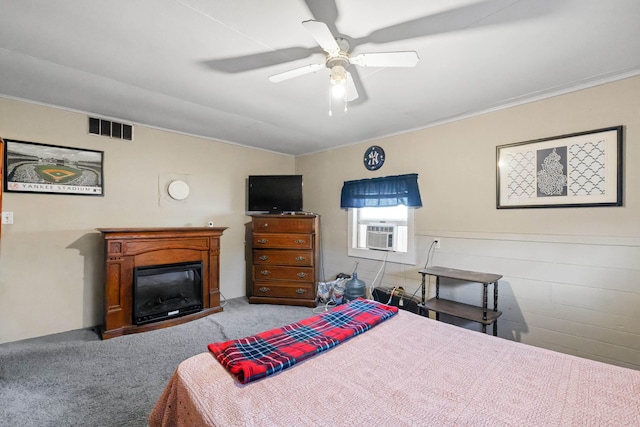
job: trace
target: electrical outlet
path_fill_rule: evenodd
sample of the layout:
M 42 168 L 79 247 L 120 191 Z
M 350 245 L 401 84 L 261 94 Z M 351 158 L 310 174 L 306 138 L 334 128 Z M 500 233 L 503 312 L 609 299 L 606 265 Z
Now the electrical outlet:
M 2 224 L 13 224 L 13 212 L 2 212 Z
M 439 238 L 435 238 L 433 239 L 434 245 L 434 249 L 440 249 L 441 247 L 441 239 Z

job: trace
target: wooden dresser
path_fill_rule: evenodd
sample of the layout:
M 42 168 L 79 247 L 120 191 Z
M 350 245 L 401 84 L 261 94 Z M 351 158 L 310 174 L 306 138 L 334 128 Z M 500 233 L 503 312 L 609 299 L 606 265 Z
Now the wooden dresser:
M 262 303 L 300 305 L 312 307 L 316 307 L 316 283 L 319 279 L 320 257 L 319 244 L 319 216 L 311 214 L 281 215 L 277 214 L 261 214 L 252 216 L 251 231 L 251 255 L 248 259 L 249 269 L 247 289 L 250 303 Z

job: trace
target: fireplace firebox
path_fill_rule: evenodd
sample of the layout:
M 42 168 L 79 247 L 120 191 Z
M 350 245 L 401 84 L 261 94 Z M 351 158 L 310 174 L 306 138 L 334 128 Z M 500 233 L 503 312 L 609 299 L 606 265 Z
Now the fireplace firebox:
M 156 266 L 134 267 L 134 308 L 133 319 L 135 324 L 139 325 L 197 312 L 202 310 L 202 263 L 185 263 Z

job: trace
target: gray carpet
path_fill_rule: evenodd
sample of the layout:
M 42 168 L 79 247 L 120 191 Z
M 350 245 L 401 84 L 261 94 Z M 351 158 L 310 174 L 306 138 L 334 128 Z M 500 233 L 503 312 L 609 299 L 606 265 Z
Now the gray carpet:
M 242 337 L 297 321 L 313 315 L 312 308 L 272 305 L 250 305 L 244 297 L 227 301 L 223 311 L 198 320 L 160 330 L 125 336 L 103 341 L 95 330 L 77 330 L 49 336 L 0 345 L 0 426 L 148 426 L 147 417 L 178 364 L 189 357 L 207 351 L 207 343 Z

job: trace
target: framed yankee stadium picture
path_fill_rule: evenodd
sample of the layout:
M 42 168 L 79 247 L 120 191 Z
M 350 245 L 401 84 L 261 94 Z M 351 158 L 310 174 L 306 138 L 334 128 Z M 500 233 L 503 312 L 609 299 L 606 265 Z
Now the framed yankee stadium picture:
M 56 194 L 104 196 L 103 177 L 103 152 L 99 151 L 66 147 L 30 142 L 5 139 L 4 169 L 5 173 L 4 188 L 6 192 Z

